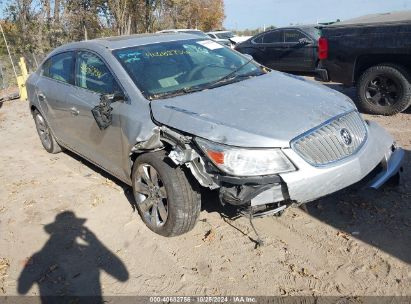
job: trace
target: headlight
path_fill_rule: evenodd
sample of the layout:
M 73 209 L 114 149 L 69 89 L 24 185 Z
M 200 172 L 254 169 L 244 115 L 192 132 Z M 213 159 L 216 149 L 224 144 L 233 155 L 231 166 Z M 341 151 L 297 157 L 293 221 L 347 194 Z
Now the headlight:
M 294 166 L 283 153 L 280 149 L 270 149 L 240 148 L 223 145 L 204 140 L 205 139 L 195 138 L 196 142 L 202 150 L 215 165 L 220 169 L 225 172 L 235 176 L 249 176 L 268 175 L 292 171 L 296 170 Z

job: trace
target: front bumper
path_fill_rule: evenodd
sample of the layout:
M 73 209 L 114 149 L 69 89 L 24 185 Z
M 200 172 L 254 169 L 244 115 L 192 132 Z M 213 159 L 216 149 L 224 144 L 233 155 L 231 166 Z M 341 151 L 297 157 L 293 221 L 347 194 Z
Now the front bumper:
M 275 186 L 259 194 L 251 200 L 251 205 L 253 206 L 286 200 L 290 200 L 299 203 L 305 203 L 335 192 L 358 182 L 362 180 L 376 168 L 381 166 L 381 171 L 372 179 L 369 185 L 374 188 L 379 188 L 393 176 L 399 172 L 404 158 L 404 151 L 400 148 L 395 148 L 393 144 L 394 140 L 386 131 L 377 124 L 373 122 L 368 122 L 368 139 L 361 149 L 356 153 L 350 157 L 344 160 L 325 167 L 315 167 L 309 164 L 291 149 L 284 149 L 284 153 L 291 159 L 298 168 L 297 171 L 280 174 L 280 176 L 286 186 L 286 191 L 282 188 Z

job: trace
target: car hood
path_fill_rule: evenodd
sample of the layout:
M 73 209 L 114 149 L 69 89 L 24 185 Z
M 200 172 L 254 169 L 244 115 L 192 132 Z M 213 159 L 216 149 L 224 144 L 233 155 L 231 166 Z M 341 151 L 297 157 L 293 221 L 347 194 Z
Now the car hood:
M 348 97 L 324 86 L 300 77 L 274 71 L 267 74 L 216 88 L 165 99 L 155 100 L 151 102 L 152 113 L 155 120 L 167 126 L 216 142 L 229 145 L 245 147 L 289 147 L 292 139 L 305 132 L 338 115 L 356 108 Z

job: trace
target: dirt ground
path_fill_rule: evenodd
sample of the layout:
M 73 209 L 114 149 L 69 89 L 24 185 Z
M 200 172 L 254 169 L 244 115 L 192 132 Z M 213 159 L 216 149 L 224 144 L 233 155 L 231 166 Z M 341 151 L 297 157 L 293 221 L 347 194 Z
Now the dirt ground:
M 283 216 L 257 219 L 255 225 L 265 244 L 256 249 L 253 240 L 255 236 L 246 218 L 231 219 L 230 211 L 219 206 L 216 193 L 204 192 L 205 201 L 198 224 L 191 232 L 177 238 L 163 238 L 148 230 L 132 207 L 131 193 L 126 186 L 71 153 L 49 154 L 42 148 L 26 103 L 19 101 L 4 102 L 0 112 L 0 295 L 48 295 L 52 294 L 137 295 L 329 295 L 337 296 L 360 295 L 411 295 L 411 111 L 391 117 L 365 116 L 382 124 L 407 151 L 401 187 L 378 191 L 349 189 L 308 204 L 306 212 L 298 208 L 289 208 Z M 349 96 L 352 90 L 344 90 Z

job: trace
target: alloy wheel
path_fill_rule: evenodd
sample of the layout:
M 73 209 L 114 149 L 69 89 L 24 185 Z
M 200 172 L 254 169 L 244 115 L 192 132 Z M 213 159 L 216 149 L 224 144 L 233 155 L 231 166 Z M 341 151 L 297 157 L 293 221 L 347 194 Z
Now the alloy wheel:
M 376 105 L 385 107 L 394 105 L 395 103 L 399 101 L 400 97 L 401 87 L 398 81 L 392 78 L 388 77 L 384 75 L 377 75 L 367 84 L 365 92 L 366 97 L 367 101 L 371 103 Z
M 40 139 L 42 143 L 46 149 L 51 149 L 52 141 L 51 134 L 49 129 L 44 119 L 40 114 L 36 114 L 35 119 L 37 130 L 40 137 Z
M 168 216 L 168 201 L 166 189 L 156 169 L 152 166 L 148 164 L 140 164 L 135 178 L 135 187 L 134 187 L 136 202 L 142 215 L 148 223 L 149 223 L 154 227 L 161 227 L 166 223 Z

